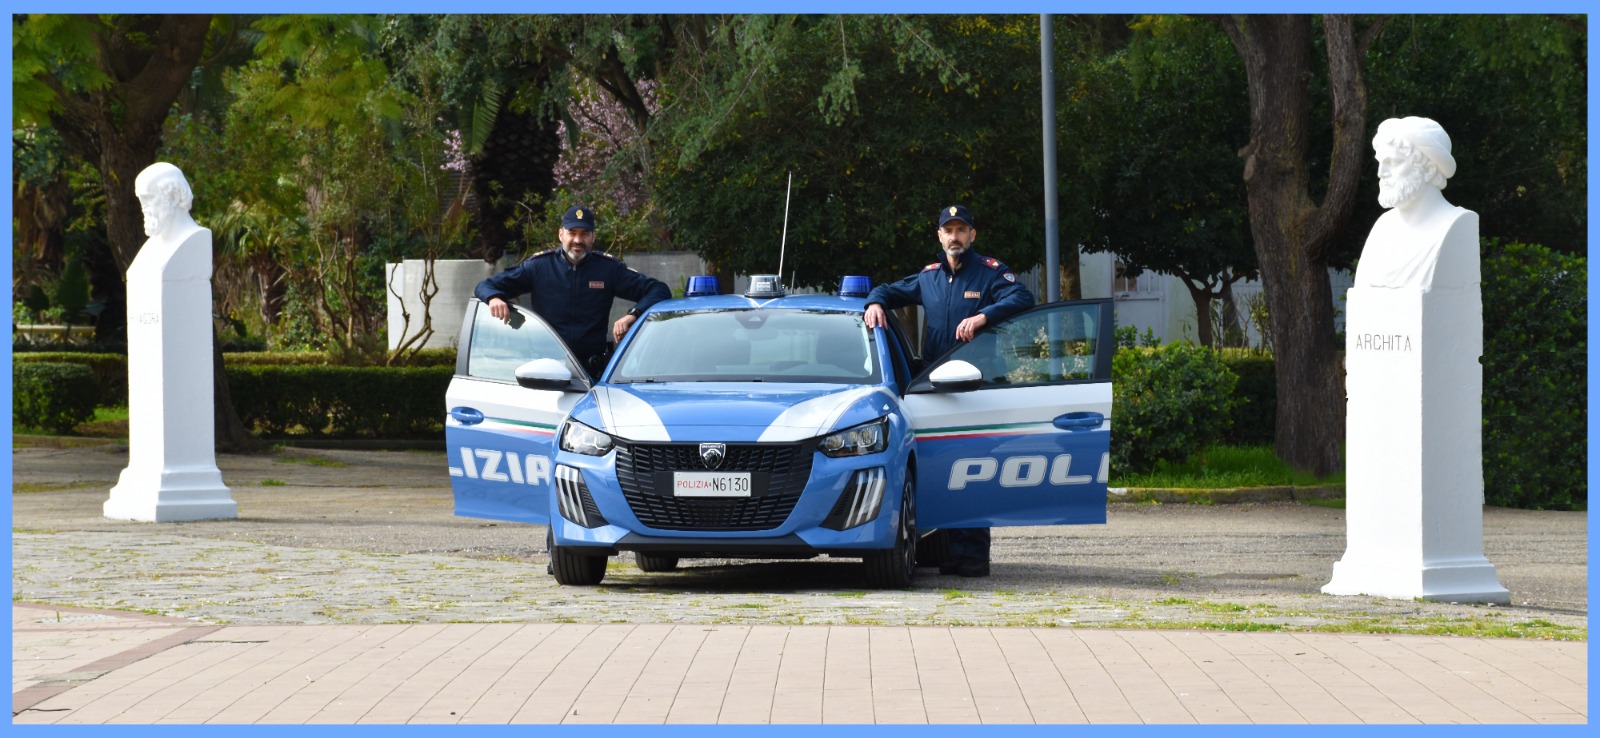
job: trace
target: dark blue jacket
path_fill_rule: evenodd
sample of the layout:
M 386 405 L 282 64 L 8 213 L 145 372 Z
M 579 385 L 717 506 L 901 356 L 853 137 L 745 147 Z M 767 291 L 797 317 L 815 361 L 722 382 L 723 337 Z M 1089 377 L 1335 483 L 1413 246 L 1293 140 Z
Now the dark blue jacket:
M 969 248 L 960 261 L 960 268 L 953 272 L 945 258 L 927 266 L 921 271 L 896 282 L 881 284 L 872 290 L 867 299 L 869 305 L 875 303 L 894 309 L 913 304 L 922 305 L 926 314 L 922 358 L 930 360 L 938 358 L 957 345 L 956 328 L 960 322 L 981 312 L 986 316 L 989 325 L 994 325 L 1034 305 L 1034 297 L 1016 278 L 1009 268 L 998 260 L 977 254 Z
M 672 293 L 664 283 L 626 267 L 621 261 L 603 252 L 592 251 L 574 268 L 557 247 L 531 256 L 519 264 L 479 282 L 473 295 L 485 303 L 495 296 L 511 302 L 516 295 L 530 294 L 533 310 L 552 326 L 586 367 L 590 357 L 604 353 L 610 337 L 609 318 L 614 296 L 637 302 L 630 314 L 637 316 L 659 301 L 670 298 Z

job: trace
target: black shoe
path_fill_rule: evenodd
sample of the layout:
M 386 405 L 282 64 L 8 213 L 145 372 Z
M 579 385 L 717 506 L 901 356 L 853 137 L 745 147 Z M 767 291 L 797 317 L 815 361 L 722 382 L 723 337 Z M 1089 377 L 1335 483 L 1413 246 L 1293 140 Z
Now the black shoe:
M 986 563 L 959 562 L 942 564 L 939 568 L 940 575 L 957 575 L 965 577 L 986 577 L 990 575 L 990 566 Z

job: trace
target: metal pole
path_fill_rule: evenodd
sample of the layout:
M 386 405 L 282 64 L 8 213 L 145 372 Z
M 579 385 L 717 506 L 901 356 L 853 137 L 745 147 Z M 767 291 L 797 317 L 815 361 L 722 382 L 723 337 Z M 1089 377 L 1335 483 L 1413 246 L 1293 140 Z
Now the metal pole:
M 1040 51 L 1042 81 L 1043 161 L 1046 246 L 1045 265 L 1048 303 L 1061 300 L 1059 239 L 1059 218 L 1057 198 L 1057 166 L 1053 48 L 1053 19 L 1051 14 L 1040 14 Z

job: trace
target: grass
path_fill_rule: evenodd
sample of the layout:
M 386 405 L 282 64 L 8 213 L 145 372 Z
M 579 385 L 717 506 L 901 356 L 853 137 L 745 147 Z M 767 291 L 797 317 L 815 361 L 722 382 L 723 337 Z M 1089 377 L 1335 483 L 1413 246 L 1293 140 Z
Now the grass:
M 1220 445 L 1203 449 L 1181 463 L 1159 462 L 1154 470 L 1143 473 L 1116 473 L 1114 467 L 1110 487 L 1182 489 L 1206 489 L 1275 486 L 1305 486 L 1344 483 L 1343 473 L 1321 478 L 1293 471 L 1267 446 L 1241 446 Z
M 348 465 L 345 462 L 334 459 L 330 459 L 316 456 L 303 455 L 293 455 L 291 456 L 278 456 L 273 459 L 275 463 L 295 463 L 323 467 L 344 467 Z

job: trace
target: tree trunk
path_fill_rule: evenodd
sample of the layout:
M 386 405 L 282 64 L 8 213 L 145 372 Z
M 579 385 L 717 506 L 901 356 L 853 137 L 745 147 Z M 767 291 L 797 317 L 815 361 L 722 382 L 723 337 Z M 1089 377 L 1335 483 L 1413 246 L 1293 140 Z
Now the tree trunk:
M 1210 290 L 1197 287 L 1187 280 L 1183 280 L 1195 306 L 1197 338 L 1200 345 L 1210 348 L 1216 347 L 1216 341 L 1211 320 L 1211 302 L 1214 296 Z
M 1241 151 L 1253 239 L 1271 317 L 1278 391 L 1275 450 L 1292 468 L 1322 476 L 1341 469 L 1344 432 L 1343 384 L 1335 333 L 1326 252 L 1333 233 L 1348 220 L 1359 164 L 1366 104 L 1358 51 L 1351 39 L 1351 19 L 1333 15 L 1324 20 L 1329 58 L 1329 84 L 1333 97 L 1335 142 L 1327 196 L 1321 206 L 1311 200 L 1309 185 L 1310 81 L 1313 17 L 1304 15 L 1252 15 L 1218 19 L 1242 58 L 1247 72 L 1251 110 L 1251 140 Z

